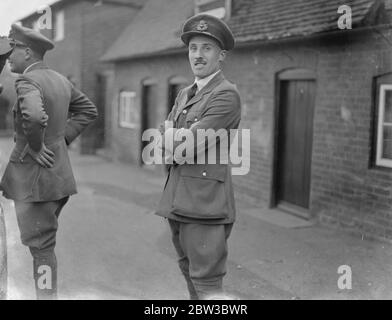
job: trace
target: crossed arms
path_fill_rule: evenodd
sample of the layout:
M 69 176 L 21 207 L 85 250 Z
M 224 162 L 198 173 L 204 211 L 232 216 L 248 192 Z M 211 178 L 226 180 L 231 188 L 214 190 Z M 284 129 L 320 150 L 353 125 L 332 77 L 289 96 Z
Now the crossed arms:
M 175 151 L 178 146 L 183 143 L 180 138 L 186 130 L 190 131 L 196 142 L 197 130 L 207 130 L 211 129 L 216 132 L 221 129 L 226 129 L 235 128 L 239 122 L 241 117 L 240 100 L 238 93 L 232 90 L 222 90 L 214 94 L 210 99 L 199 121 L 192 123 L 189 129 L 183 128 L 164 128 L 162 125 L 160 129 L 162 136 L 162 148 L 165 153 L 166 160 L 172 158 L 176 163 L 181 164 L 186 159 L 176 159 Z M 206 144 L 204 140 L 194 144 L 194 155 L 205 146 L 210 147 L 212 146 L 217 142 L 213 136 L 213 141 L 208 140 Z M 168 117 L 168 121 L 173 121 L 175 112 L 177 111 L 178 105 L 178 99 L 177 99 L 172 111 Z M 173 140 L 165 144 L 165 138 L 173 136 Z

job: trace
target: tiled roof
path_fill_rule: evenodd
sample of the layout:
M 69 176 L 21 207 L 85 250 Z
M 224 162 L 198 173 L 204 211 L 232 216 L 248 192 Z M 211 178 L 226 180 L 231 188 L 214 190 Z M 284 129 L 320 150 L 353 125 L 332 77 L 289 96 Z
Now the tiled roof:
M 232 0 L 232 14 L 228 23 L 233 31 L 237 43 L 243 43 L 255 41 L 264 41 L 287 38 L 297 36 L 305 36 L 311 34 L 338 30 L 337 22 L 339 18 L 338 9 L 340 5 L 349 5 L 352 10 L 353 25 L 354 29 L 368 22 L 367 17 L 378 8 L 383 1 L 392 1 L 390 0 Z M 108 61 L 126 59 L 133 57 L 160 53 L 183 47 L 182 43 L 179 38 L 182 23 L 193 14 L 194 0 L 148 0 L 143 8 L 106 53 L 102 59 Z
M 332 31 L 338 29 L 337 23 L 340 16 L 337 11 L 341 5 L 347 5 L 351 7 L 352 11 L 352 20 L 353 28 L 360 26 L 374 5 L 380 4 L 378 0 L 260 0 L 242 0 L 238 2 L 234 0 L 234 4 L 232 16 L 229 22 L 238 42 L 278 39 L 295 36 L 302 36 L 322 32 Z
M 193 0 L 148 0 L 144 6 L 103 57 L 102 60 L 119 60 L 131 57 L 159 52 L 182 47 L 182 43 L 179 37 L 182 25 L 185 19 L 193 15 Z

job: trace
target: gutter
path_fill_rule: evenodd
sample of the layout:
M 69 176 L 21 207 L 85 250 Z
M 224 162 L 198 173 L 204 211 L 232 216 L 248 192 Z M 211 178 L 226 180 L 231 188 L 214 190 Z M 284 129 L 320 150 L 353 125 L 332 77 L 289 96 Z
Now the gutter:
M 114 0 L 100 0 L 102 1 L 96 0 L 87 0 L 87 1 L 99 3 L 99 2 L 113 5 L 118 6 L 131 7 L 129 8 L 139 9 L 143 8 L 143 5 L 138 4 L 131 2 L 126 3 L 124 2 L 118 2 Z
M 174 54 L 184 53 L 188 52 L 185 46 L 178 48 L 171 48 L 153 52 L 149 53 L 142 53 L 129 56 L 127 56 L 116 58 L 106 58 L 104 57 L 98 60 L 102 61 L 100 62 L 112 63 L 125 62 L 125 61 L 137 59 L 142 58 L 147 58 L 160 56 L 164 55 L 166 56 Z

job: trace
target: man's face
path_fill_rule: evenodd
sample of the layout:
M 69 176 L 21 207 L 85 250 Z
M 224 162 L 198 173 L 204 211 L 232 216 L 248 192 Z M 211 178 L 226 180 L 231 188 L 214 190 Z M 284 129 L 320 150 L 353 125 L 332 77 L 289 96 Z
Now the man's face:
M 216 72 L 220 69 L 220 62 L 224 60 L 226 52 L 219 47 L 216 41 L 211 38 L 203 36 L 196 36 L 191 38 L 189 42 L 188 49 L 189 50 L 188 54 L 191 67 L 194 75 L 197 79 L 201 79 L 207 77 L 212 74 Z
M 21 74 L 25 70 L 27 62 L 26 57 L 26 47 L 17 45 L 19 46 L 15 46 L 10 55 L 8 59 L 11 71 L 12 72 Z

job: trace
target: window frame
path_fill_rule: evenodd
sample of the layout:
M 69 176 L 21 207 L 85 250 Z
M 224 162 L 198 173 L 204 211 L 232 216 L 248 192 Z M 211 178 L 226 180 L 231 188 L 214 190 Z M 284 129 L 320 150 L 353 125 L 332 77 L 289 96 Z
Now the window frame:
M 132 116 L 132 111 L 134 111 L 135 111 L 136 104 L 136 92 L 132 91 L 121 91 L 119 95 L 118 112 L 118 125 L 122 128 L 133 129 L 137 127 L 137 122 L 136 113 L 134 112 L 133 117 Z M 125 103 L 126 104 L 123 103 L 124 99 L 128 99 L 129 97 L 129 104 Z
M 33 21 L 32 24 L 31 28 L 34 30 L 38 32 L 40 32 L 40 30 L 39 19 L 37 19 Z
M 65 14 L 64 10 L 60 10 L 56 12 L 55 17 L 55 26 L 54 30 L 53 39 L 55 42 L 59 42 L 64 40 L 65 38 Z M 62 26 L 59 28 L 60 24 Z M 58 18 L 61 17 L 60 19 Z
M 379 98 L 377 102 L 377 109 L 378 113 L 377 122 L 377 128 L 376 151 L 376 166 L 384 167 L 388 168 L 392 168 L 392 159 L 384 158 L 382 157 L 383 149 L 383 129 L 385 125 L 385 103 L 386 91 L 392 91 L 392 84 L 380 84 L 378 90 L 378 94 Z M 389 124 L 392 126 L 392 123 Z

